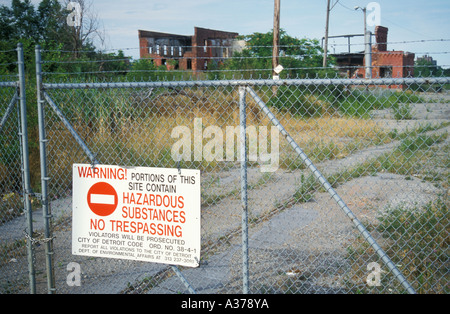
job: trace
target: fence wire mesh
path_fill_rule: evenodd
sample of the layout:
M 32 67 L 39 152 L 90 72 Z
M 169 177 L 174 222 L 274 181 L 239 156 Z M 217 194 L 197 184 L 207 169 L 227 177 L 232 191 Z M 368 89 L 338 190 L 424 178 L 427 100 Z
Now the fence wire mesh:
M 24 168 L 28 168 L 28 162 L 25 167 L 23 156 L 28 155 L 28 151 L 23 151 L 28 145 L 27 137 L 24 131 L 26 127 L 21 110 L 21 104 L 25 105 L 25 94 L 21 93 L 23 80 L 23 72 L 19 69 L 23 62 L 22 48 L 19 44 L 18 50 L 0 51 L 0 55 L 6 55 L 18 61 L 13 63 L 0 63 L 0 198 L 0 293 L 16 293 L 22 291 L 34 291 L 34 281 L 31 276 L 33 272 L 33 257 L 32 246 L 29 240 L 30 228 L 30 218 L 28 211 L 30 207 L 27 189 L 29 185 L 24 183 L 30 178 L 25 175 Z
M 328 74 L 324 79 L 262 80 L 200 80 L 178 77 L 178 81 L 157 80 L 153 72 L 143 79 L 128 76 L 121 82 L 121 73 L 113 72 L 93 77 L 47 73 L 46 68 L 59 63 L 46 60 L 44 52 L 43 84 L 39 90 L 44 116 L 41 143 L 45 143 L 46 173 L 42 180 L 48 187 L 49 234 L 35 245 L 36 288 L 38 292 L 79 293 L 190 293 L 183 278 L 196 293 L 242 293 L 247 269 L 250 293 L 406 293 L 407 289 L 368 242 L 318 178 L 261 108 L 261 104 L 265 105 L 345 203 L 417 293 L 448 293 L 448 234 L 449 138 L 449 77 L 386 79 L 343 79 Z M 199 268 L 173 267 L 161 264 L 72 255 L 72 164 L 77 163 L 91 164 L 95 161 L 101 164 L 192 169 L 201 169 L 201 258 Z M 246 89 L 247 168 L 248 262 L 243 255 L 242 230 L 241 165 L 239 145 L 240 106 L 242 88 Z M 77 264 L 81 273 L 81 285 L 73 285 L 68 279 Z M 2 282 L 9 283 L 13 274 L 6 262 L 2 262 Z M 35 226 L 35 231 L 44 234 L 41 226 Z
M 422 292 L 444 292 L 448 281 L 446 246 L 448 191 L 448 115 L 448 93 L 418 92 L 418 87 L 408 86 L 399 91 L 355 82 L 350 85 L 330 84 L 319 80 L 307 85 L 294 83 L 275 87 L 259 83 L 253 88 L 289 133 L 381 245 L 415 289 Z M 65 88 L 61 86 L 46 91 L 101 164 L 110 164 L 176 168 L 180 157 L 181 168 L 200 169 L 202 174 L 202 256 L 199 268 L 181 270 L 186 279 L 196 291 L 204 293 L 242 293 L 242 264 L 240 174 L 236 130 L 239 125 L 239 84 L 193 82 L 137 87 Z M 249 142 L 248 185 L 249 243 L 248 255 L 250 291 L 254 293 L 292 293 L 405 292 L 403 288 L 326 191 L 253 100 L 247 96 L 247 134 Z M 46 121 L 50 201 L 54 224 L 55 265 L 65 265 L 74 261 L 82 265 L 83 285 L 77 290 L 88 293 L 98 290 L 117 293 L 188 293 L 187 289 L 169 266 L 117 260 L 88 259 L 70 255 L 71 205 L 71 164 L 92 162 L 52 110 L 46 109 Z M 175 149 L 181 127 L 191 146 L 198 139 L 202 144 L 200 153 Z M 68 270 L 56 267 L 56 286 L 64 292 L 72 291 L 65 282 Z

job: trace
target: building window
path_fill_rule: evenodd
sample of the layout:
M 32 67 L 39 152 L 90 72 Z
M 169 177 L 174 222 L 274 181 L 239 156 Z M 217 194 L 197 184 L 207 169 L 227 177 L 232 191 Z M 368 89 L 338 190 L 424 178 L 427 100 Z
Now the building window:
M 383 66 L 385 67 L 380 67 L 380 78 L 392 78 L 392 66 Z

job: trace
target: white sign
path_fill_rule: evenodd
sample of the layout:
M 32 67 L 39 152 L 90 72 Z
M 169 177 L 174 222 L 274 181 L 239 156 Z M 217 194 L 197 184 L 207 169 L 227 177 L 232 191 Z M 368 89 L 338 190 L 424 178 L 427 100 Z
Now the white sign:
M 72 250 L 74 255 L 127 259 L 193 267 L 198 267 L 200 258 L 200 210 L 201 206 L 200 187 L 200 170 L 139 167 L 123 167 L 106 165 L 73 164 L 73 205 Z

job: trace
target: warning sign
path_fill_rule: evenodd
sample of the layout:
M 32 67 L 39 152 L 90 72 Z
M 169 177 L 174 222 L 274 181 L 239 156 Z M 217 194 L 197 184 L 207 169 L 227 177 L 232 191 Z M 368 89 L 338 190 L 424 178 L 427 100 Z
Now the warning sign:
M 139 167 L 123 167 L 106 165 L 73 164 L 73 211 L 72 246 L 73 254 L 89 256 L 126 259 L 195 267 L 199 266 L 200 251 L 200 170 Z

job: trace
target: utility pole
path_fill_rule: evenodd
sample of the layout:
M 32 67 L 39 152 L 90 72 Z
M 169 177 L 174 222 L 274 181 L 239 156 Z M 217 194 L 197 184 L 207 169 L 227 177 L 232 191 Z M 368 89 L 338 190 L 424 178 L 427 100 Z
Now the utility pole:
M 327 51 L 328 45 L 328 41 L 329 23 L 330 3 L 330 0 L 328 0 L 327 3 L 326 22 L 325 35 L 324 50 L 323 67 L 326 68 L 327 66 L 327 55 L 328 49 Z
M 280 30 L 280 0 L 274 0 L 274 17 L 273 38 L 273 54 L 272 63 L 273 77 L 277 76 L 279 75 L 275 72 L 275 68 L 278 66 L 279 62 L 279 56 Z
M 280 39 L 279 35 L 280 31 L 280 0 L 274 0 L 274 17 L 273 38 L 273 42 L 272 65 L 272 76 L 274 80 L 279 78 L 279 71 L 277 74 L 276 69 L 279 63 L 279 49 Z M 277 86 L 273 85 L 272 88 L 272 92 L 275 97 L 277 94 L 277 90 L 278 90 Z

